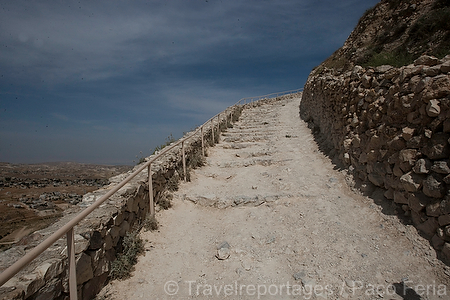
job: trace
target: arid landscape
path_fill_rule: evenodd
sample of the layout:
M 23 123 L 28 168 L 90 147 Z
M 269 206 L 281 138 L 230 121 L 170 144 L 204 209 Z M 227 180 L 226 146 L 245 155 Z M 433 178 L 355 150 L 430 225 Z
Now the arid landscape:
M 130 170 L 132 166 L 118 166 L 96 165 L 67 162 L 59 163 L 31 164 L 18 164 L 0 163 L 0 220 L 2 224 L 0 231 L 0 249 L 4 249 L 15 243 L 19 242 L 24 237 L 34 231 L 47 226 L 57 220 L 65 209 L 80 202 L 84 194 L 95 190 L 109 183 L 108 178 Z
M 0 163 L 0 285 L 0 300 L 75 299 L 311 299 L 340 300 L 344 299 L 435 300 L 450 299 L 450 43 L 450 0 L 383 0 L 366 10 L 342 46 L 311 71 L 302 89 L 242 99 L 176 141 L 170 135 L 166 143 L 156 147 L 154 155 L 141 158 L 136 166 L 107 166 L 66 162 L 28 165 Z M 117 86 L 128 101 L 114 101 L 114 89 L 108 88 L 107 105 L 99 105 L 112 121 L 90 118 L 90 114 L 51 114 L 59 122 L 79 125 L 83 136 L 89 126 L 92 130 L 86 138 L 102 133 L 102 141 L 115 140 L 126 146 L 151 141 L 154 129 L 183 127 L 175 123 L 165 128 L 163 112 L 170 112 L 170 120 L 180 121 L 189 115 L 212 115 L 221 98 L 234 96 L 224 73 L 228 72 L 255 91 L 264 85 L 264 80 L 255 85 L 246 76 L 254 72 L 271 74 L 268 88 L 288 86 L 290 81 L 301 82 L 302 67 L 294 63 L 299 60 L 306 66 L 344 33 L 333 18 L 345 19 L 356 13 L 357 1 L 320 2 L 308 1 L 292 6 L 278 0 L 276 6 L 256 10 L 239 5 L 243 25 L 222 43 L 216 42 L 227 30 L 220 21 L 221 30 L 207 46 L 195 48 L 181 19 L 173 21 L 173 11 L 163 25 L 165 38 L 173 22 L 194 46 L 186 47 L 176 39 L 168 39 L 180 52 L 165 47 L 147 51 L 148 41 L 158 41 L 125 29 L 135 41 L 145 41 L 145 51 L 126 51 L 132 54 L 151 52 L 153 78 L 170 78 L 170 93 L 165 95 L 149 84 L 138 89 L 131 73 L 127 80 L 139 94 L 139 98 L 121 87 L 119 81 L 99 86 Z M 160 65 L 178 67 L 173 61 L 195 61 L 192 49 L 212 48 L 217 43 L 222 49 L 214 52 L 214 60 L 201 51 L 189 84 L 177 84 L 185 90 L 176 92 L 177 82 L 169 67 L 154 68 L 158 51 L 165 54 Z M 193 83 L 197 73 L 208 74 L 207 88 L 211 89 L 213 79 L 223 83 L 223 90 L 195 95 L 202 87 Z M 237 39 L 264 36 L 265 43 L 259 46 L 253 38 L 250 59 L 244 59 L 245 47 Z M 196 32 L 206 24 L 208 12 L 222 22 L 216 13 L 226 7 L 202 10 L 201 26 L 194 26 Z M 167 100 L 171 109 L 161 110 L 151 98 Z M 324 26 L 315 31 L 303 11 L 311 12 L 314 22 Z M 281 60 L 275 57 L 285 49 L 303 55 L 297 58 L 286 51 Z M 328 31 L 332 26 L 334 37 L 321 38 L 320 31 Z M 309 54 L 302 51 L 315 44 L 321 45 Z M 218 65 L 209 63 L 222 56 L 227 60 Z M 180 53 L 189 48 L 189 60 L 184 60 Z M 178 9 L 194 21 L 183 4 Z M 278 37 L 295 41 L 286 47 Z M 85 100 L 102 103 L 99 95 Z M 314 14 L 326 7 L 332 14 Z M 144 63 L 136 64 L 147 77 Z M 228 20 L 237 6 L 224 14 Z M 250 21 L 253 14 L 264 23 Z M 303 31 L 316 38 L 311 40 L 302 35 Z M 240 65 L 233 71 L 222 66 Z M 255 32 L 245 31 L 247 27 L 259 28 Z M 260 57 L 254 66 L 248 61 Z M 136 5 L 136 11 L 149 9 Z M 82 83 L 89 83 L 88 72 Z M 169 53 L 170 64 L 163 63 Z M 232 48 L 240 53 L 233 58 Z

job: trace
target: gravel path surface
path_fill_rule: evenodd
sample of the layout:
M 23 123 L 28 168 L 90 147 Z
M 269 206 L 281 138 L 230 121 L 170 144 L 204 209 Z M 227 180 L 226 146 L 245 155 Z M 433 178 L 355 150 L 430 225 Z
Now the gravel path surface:
M 173 208 L 156 213 L 160 226 L 158 231 L 141 233 L 142 237 L 147 240 L 145 256 L 140 257 L 132 278 L 122 281 L 112 281 L 100 294 L 108 299 L 450 299 L 449 269 L 435 258 L 436 254 L 427 241 L 420 237 L 414 227 L 403 225 L 395 216 L 382 214 L 380 207 L 371 200 L 355 193 L 347 186 L 345 174 L 337 169 L 319 150 L 309 130 L 298 114 L 299 99 L 290 99 L 245 110 L 233 127 L 222 134 L 220 143 L 208 150 L 207 165 L 191 173 L 192 182 L 182 184 L 174 195 Z

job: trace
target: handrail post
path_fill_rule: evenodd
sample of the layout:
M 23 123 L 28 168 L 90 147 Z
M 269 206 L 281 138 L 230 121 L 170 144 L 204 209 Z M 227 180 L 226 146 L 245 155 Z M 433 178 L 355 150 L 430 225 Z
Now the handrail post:
M 74 231 L 73 226 L 66 234 L 67 244 L 68 266 L 69 289 L 70 296 L 70 300 L 77 300 L 77 290 L 76 267 L 75 256 L 74 235 Z
M 214 137 L 214 126 L 213 119 L 211 119 L 211 125 L 212 139 L 212 144 L 214 147 L 215 142 Z
M 217 120 L 218 124 L 217 123 L 218 129 L 218 141 L 219 141 L 221 129 L 220 131 L 220 112 L 217 116 Z
M 203 157 L 205 156 L 205 152 L 204 141 L 203 126 L 201 126 L 201 137 L 202 153 Z
M 187 180 L 186 171 L 186 167 L 185 152 L 184 141 L 182 141 L 182 157 L 183 165 L 184 179 L 185 183 Z
M 220 112 L 217 116 L 217 142 L 219 142 L 220 136 Z
M 148 166 L 148 179 L 149 197 L 149 203 L 150 209 L 149 207 L 150 215 L 153 216 L 155 215 L 155 209 L 153 192 L 152 183 L 152 179 L 151 162 Z

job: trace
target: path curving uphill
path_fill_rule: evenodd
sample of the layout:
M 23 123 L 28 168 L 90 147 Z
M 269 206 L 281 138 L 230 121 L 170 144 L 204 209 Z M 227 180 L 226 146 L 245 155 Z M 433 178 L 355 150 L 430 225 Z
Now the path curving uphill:
M 414 227 L 403 225 L 395 216 L 382 214 L 380 207 L 371 200 L 353 192 L 346 184 L 344 172 L 340 172 L 320 151 L 307 125 L 299 118 L 298 109 L 300 99 L 288 99 L 245 110 L 234 126 L 222 134 L 220 143 L 208 150 L 207 165 L 191 172 L 191 182 L 183 183 L 174 195 L 173 208 L 156 214 L 160 225 L 159 231 L 141 233 L 142 238 L 147 240 L 145 256 L 140 257 L 132 278 L 122 281 L 112 281 L 100 293 L 108 299 L 426 299 L 449 299 L 450 291 L 449 269 L 436 256 L 428 241 L 420 237 Z

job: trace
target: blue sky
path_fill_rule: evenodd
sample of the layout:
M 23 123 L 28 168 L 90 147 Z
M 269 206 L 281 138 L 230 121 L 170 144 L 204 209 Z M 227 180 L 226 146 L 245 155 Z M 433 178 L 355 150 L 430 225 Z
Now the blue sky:
M 109 0 L 105 1 L 78 1 L 0 0 L 0 162 L 31 163 L 62 161 L 107 164 L 132 164 L 137 156 L 146 156 L 170 134 L 177 138 L 242 98 L 303 87 L 309 72 L 342 45 L 363 13 L 378 2 L 370 0 L 288 0 L 260 1 L 208 0 L 138 1 Z

